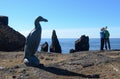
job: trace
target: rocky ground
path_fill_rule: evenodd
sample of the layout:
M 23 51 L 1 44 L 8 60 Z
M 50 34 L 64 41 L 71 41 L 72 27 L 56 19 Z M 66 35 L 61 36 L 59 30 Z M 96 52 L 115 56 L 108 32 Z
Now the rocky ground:
M 65 54 L 47 53 L 43 52 L 41 53 L 37 53 L 36 56 L 40 59 L 40 63 L 44 64 L 44 66 L 36 67 L 29 67 L 23 64 L 23 60 L 24 54 L 23 52 L 0 52 L 0 79 L 120 79 L 120 51 L 85 51 L 83 52 L 78 52 L 71 54 Z

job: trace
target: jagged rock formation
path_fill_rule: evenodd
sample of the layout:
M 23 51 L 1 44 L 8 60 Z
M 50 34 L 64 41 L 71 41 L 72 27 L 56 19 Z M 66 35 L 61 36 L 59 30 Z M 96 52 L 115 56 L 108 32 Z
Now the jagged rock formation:
M 82 35 L 79 39 L 75 41 L 75 51 L 88 51 L 89 49 L 89 37 L 84 35 Z
M 42 44 L 41 49 L 42 52 L 48 52 L 48 43 L 46 42 Z
M 25 37 L 21 34 L 13 29 L 9 26 L 8 25 L 8 17 L 6 16 L 0 16 L 0 51 L 16 51 L 23 50 L 25 43 Z
M 52 42 L 50 46 L 50 52 L 61 53 L 62 53 L 61 47 L 58 40 L 56 33 L 55 29 L 54 31 L 53 29 L 52 36 Z

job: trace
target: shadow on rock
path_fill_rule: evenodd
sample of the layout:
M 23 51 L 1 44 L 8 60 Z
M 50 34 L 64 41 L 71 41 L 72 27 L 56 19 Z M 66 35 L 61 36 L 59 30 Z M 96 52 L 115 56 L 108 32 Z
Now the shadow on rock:
M 77 73 L 63 69 L 54 67 L 45 67 L 44 65 L 40 65 L 35 68 L 38 68 L 46 71 L 57 75 L 68 76 L 77 76 L 85 78 L 100 78 L 99 74 L 90 75 L 86 75 Z

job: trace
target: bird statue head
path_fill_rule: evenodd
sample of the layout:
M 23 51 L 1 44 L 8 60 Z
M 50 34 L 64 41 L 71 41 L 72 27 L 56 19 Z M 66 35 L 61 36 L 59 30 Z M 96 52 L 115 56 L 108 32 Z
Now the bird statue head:
M 36 19 L 37 22 L 41 21 L 46 22 L 47 22 L 49 21 L 41 16 L 38 16 Z

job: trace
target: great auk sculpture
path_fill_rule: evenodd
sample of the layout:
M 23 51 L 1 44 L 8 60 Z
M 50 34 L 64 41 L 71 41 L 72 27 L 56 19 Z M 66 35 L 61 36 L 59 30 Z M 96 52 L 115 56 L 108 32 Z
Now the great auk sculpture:
M 46 22 L 47 22 L 49 21 L 41 16 L 38 16 L 35 20 L 34 24 L 35 26 L 35 27 L 29 34 L 26 39 L 26 41 L 24 51 L 25 52 L 24 61 L 25 64 L 34 65 L 38 65 L 39 64 L 39 60 L 38 59 L 35 55 L 36 51 L 37 51 L 41 38 L 42 29 L 41 26 L 39 22 L 43 22 L 41 21 Z

